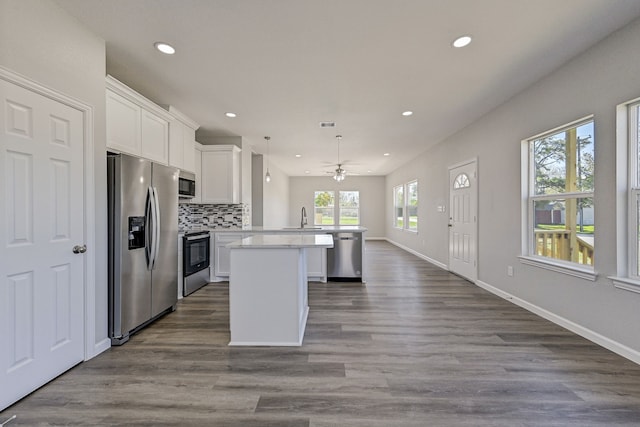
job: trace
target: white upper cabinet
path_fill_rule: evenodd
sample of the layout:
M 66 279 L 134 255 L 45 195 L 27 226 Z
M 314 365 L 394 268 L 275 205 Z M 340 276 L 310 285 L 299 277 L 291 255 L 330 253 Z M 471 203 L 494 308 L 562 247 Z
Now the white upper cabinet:
M 199 125 L 172 106 L 168 106 L 168 111 L 174 117 L 170 124 L 169 141 L 169 165 L 191 172 L 195 172 L 195 132 L 199 127 Z
M 169 159 L 168 146 L 168 135 L 169 125 L 168 121 L 144 109 L 143 108 L 141 118 L 141 156 L 160 163 L 167 164 Z
M 141 107 L 109 90 L 106 91 L 107 147 L 132 154 L 141 152 Z
M 195 192 L 195 196 L 191 199 L 190 203 L 201 203 L 202 199 L 201 195 L 202 193 L 202 159 L 201 144 L 194 142 L 194 151 L 195 165 L 194 169 L 196 185 Z
M 107 148 L 145 158 L 163 164 L 169 164 L 169 123 L 172 119 L 168 112 L 111 76 L 106 76 L 106 120 Z
M 234 204 L 239 203 L 240 197 L 240 149 L 234 145 L 202 145 L 201 182 L 201 203 L 229 203 Z

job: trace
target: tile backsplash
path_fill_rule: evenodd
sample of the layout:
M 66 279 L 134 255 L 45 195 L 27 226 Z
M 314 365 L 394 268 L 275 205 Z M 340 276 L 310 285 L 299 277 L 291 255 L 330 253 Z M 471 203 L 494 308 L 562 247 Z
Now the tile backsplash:
M 202 227 L 221 228 L 239 228 L 250 225 L 250 206 L 246 204 L 200 204 L 180 203 L 178 208 L 179 210 L 179 231 L 188 231 L 189 229 Z

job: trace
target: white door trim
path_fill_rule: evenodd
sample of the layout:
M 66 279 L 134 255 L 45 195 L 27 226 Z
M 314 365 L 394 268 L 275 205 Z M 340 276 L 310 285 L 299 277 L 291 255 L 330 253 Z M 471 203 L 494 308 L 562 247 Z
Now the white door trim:
M 85 240 L 88 250 L 93 255 L 83 257 L 84 267 L 84 293 L 85 297 L 84 306 L 84 360 L 88 360 L 108 348 L 110 344 L 108 339 L 96 343 L 95 319 L 96 315 L 95 302 L 96 229 L 95 218 L 95 177 L 93 172 L 94 156 L 94 141 L 93 137 L 94 125 L 94 112 L 93 107 L 81 101 L 56 91 L 8 69 L 0 66 L 0 78 L 6 81 L 78 110 L 83 114 L 84 162 L 83 166 L 84 172 L 84 232 Z
M 448 166 L 447 173 L 448 175 L 447 180 L 448 184 L 451 170 L 467 165 L 474 164 L 475 166 L 475 187 L 473 190 L 475 193 L 475 208 L 476 220 L 474 226 L 475 240 L 474 238 L 473 247 L 475 258 L 473 280 L 474 282 L 478 280 L 478 273 L 479 255 L 478 251 L 479 243 L 479 219 L 480 221 L 479 212 L 479 180 L 478 161 L 478 157 L 474 157 L 464 161 Z M 447 194 L 449 199 L 448 202 L 451 207 L 451 187 L 449 186 Z M 450 272 L 451 270 L 450 247 L 449 249 L 448 268 Z

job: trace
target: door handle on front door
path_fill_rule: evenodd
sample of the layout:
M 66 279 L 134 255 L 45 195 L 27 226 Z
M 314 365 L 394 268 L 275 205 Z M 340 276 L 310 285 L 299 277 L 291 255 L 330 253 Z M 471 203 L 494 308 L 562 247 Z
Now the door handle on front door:
M 73 247 L 73 252 L 74 254 L 78 254 L 85 253 L 87 249 L 86 245 L 77 245 Z

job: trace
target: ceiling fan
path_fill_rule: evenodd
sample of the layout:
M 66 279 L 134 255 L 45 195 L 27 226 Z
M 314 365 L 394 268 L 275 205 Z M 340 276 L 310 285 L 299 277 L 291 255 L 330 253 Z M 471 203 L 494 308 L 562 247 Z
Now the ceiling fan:
M 333 173 L 333 179 L 339 182 L 344 180 L 347 172 L 341 166 L 345 163 L 340 161 L 340 143 L 343 135 L 336 135 L 337 145 L 338 156 L 336 166 L 338 167 L 334 171 L 330 172 L 329 171 L 326 173 Z

